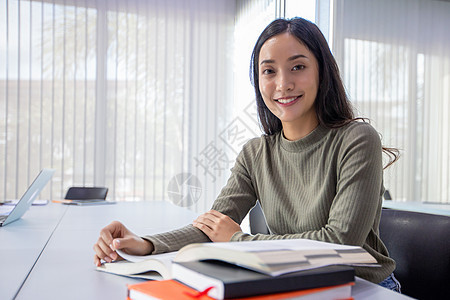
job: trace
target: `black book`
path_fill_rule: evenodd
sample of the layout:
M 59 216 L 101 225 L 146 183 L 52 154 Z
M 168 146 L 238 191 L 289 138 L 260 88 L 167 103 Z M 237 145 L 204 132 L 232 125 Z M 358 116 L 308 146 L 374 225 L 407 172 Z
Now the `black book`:
M 355 281 L 355 273 L 352 267 L 340 265 L 327 266 L 313 269 L 300 271 L 276 276 L 272 276 L 242 268 L 234 265 L 219 261 L 192 261 L 190 262 L 174 262 L 172 266 L 173 279 L 178 281 L 199 291 L 202 291 L 210 287 L 213 287 L 208 295 L 217 299 L 223 299 L 270 294 L 346 284 Z

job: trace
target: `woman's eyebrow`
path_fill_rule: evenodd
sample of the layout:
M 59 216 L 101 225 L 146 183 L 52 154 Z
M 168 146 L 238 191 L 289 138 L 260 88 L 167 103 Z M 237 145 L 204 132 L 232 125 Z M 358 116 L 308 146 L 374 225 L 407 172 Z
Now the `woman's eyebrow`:
M 300 58 L 304 58 L 308 59 L 308 57 L 302 54 L 298 54 L 300 55 L 295 55 L 288 58 L 288 61 L 292 61 L 297 59 Z
M 302 54 L 297 54 L 299 55 L 295 55 L 288 58 L 288 61 L 293 61 L 299 58 L 304 58 L 308 59 L 308 57 Z M 262 60 L 260 64 L 261 65 L 266 64 L 275 63 L 275 60 L 271 59 L 265 59 L 267 60 Z
M 260 65 L 273 63 L 276 61 L 272 59 L 269 59 L 261 61 Z

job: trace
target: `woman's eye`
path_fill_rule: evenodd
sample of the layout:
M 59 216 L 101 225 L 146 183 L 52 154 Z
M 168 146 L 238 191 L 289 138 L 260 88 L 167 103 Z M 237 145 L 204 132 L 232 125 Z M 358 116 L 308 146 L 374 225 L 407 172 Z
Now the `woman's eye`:
M 266 75 L 274 73 L 272 72 L 274 71 L 270 69 L 266 69 L 262 71 L 262 74 Z
M 293 67 L 293 70 L 302 70 L 306 67 L 303 65 L 297 65 Z

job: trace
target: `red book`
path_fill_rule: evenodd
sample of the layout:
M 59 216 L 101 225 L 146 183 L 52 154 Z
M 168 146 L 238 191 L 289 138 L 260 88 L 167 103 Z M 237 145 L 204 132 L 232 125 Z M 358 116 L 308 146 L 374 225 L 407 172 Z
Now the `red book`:
M 180 300 L 213 300 L 214 298 L 207 296 L 208 290 L 201 292 L 197 291 L 174 280 L 164 280 L 162 281 L 148 281 L 128 286 L 128 300 L 153 300 L 157 299 L 164 300 L 171 300 L 175 299 Z M 289 299 L 311 300 L 324 299 L 328 300 L 332 299 L 341 300 L 348 300 L 353 299 L 351 296 L 351 288 L 354 283 L 350 283 L 341 285 L 296 291 L 273 294 L 250 297 L 235 299 L 240 300 L 266 300 Z

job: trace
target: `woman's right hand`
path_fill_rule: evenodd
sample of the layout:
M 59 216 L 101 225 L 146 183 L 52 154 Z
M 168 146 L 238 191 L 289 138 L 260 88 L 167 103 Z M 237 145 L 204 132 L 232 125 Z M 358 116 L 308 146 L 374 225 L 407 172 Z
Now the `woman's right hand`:
M 130 231 L 121 223 L 117 221 L 115 221 L 110 224 L 101 230 L 98 240 L 94 245 L 93 248 L 95 252 L 94 259 L 94 263 L 97 267 L 101 265 L 101 259 L 107 262 L 111 262 L 119 258 L 119 256 L 115 250 L 119 249 L 131 255 L 149 255 L 153 250 L 153 244 Z

